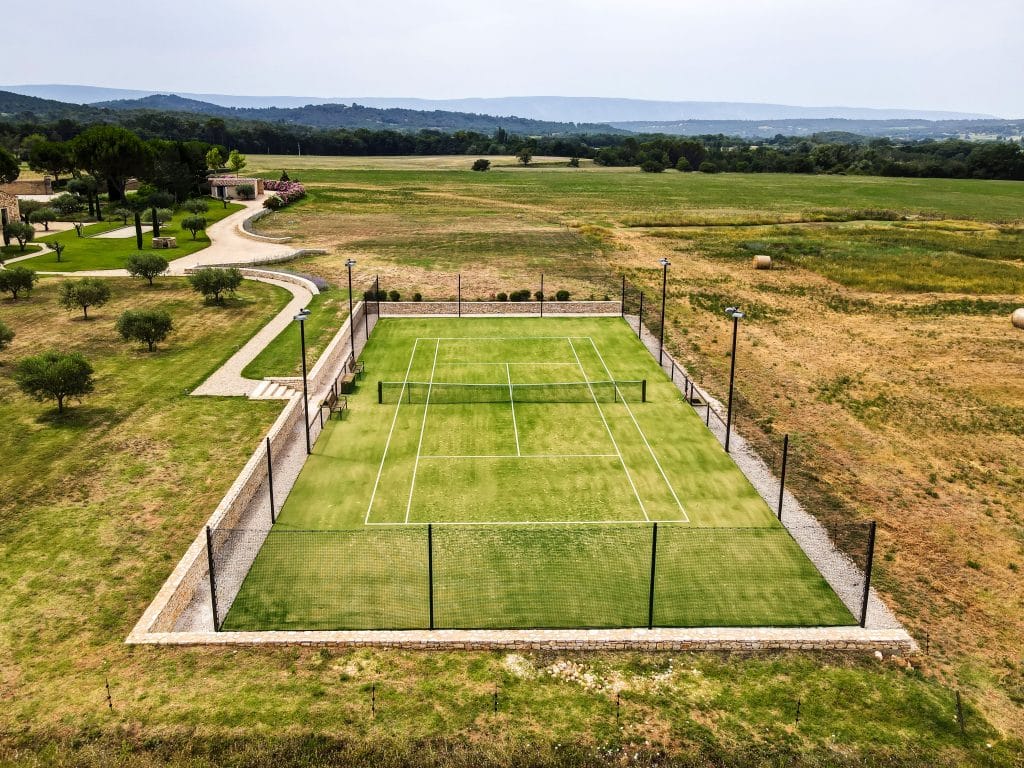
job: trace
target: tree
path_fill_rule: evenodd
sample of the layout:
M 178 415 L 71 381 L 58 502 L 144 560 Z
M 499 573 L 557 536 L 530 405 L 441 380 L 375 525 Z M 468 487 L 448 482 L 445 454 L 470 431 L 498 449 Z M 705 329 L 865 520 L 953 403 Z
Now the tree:
M 168 269 L 169 263 L 164 257 L 154 253 L 140 253 L 131 255 L 126 259 L 126 269 L 130 275 L 147 279 L 150 286 L 152 286 L 156 277 L 162 274 Z
M 528 166 L 533 157 L 531 151 L 528 147 L 524 147 L 517 152 L 516 156 L 519 162 L 525 166 Z
M 62 255 L 66 247 L 61 241 L 57 240 L 50 244 L 56 255 L 56 260 L 59 264 L 62 260 Z
M 56 351 L 49 351 L 41 354 L 24 358 L 17 363 L 13 376 L 17 385 L 24 393 L 41 401 L 48 399 L 56 400 L 59 414 L 63 414 L 65 400 L 69 398 L 80 398 L 94 390 L 93 367 L 78 353 L 64 353 Z
M 114 215 L 122 219 L 123 225 L 127 226 L 129 217 L 132 217 L 133 211 L 126 207 L 117 207 L 113 212 Z
M 49 231 L 48 226 L 50 222 L 56 220 L 58 215 L 54 209 L 49 207 L 43 207 L 33 212 L 30 217 L 30 221 L 34 223 L 44 223 L 44 231 Z
M 227 163 L 232 172 L 238 174 L 247 164 L 247 160 L 246 156 L 240 153 L 236 148 L 230 151 Z
M 10 292 L 14 300 L 17 300 L 19 293 L 23 292 L 30 293 L 38 278 L 35 271 L 16 265 L 0 271 L 0 291 L 5 292 Z
M 60 285 L 58 295 L 58 302 L 60 306 L 69 311 L 74 309 L 81 308 L 83 312 L 83 319 L 88 320 L 88 310 L 90 306 L 99 307 L 105 304 L 111 298 L 111 291 L 109 285 L 100 278 L 90 278 L 86 277 L 76 281 L 65 281 Z
M 719 172 L 718 166 L 714 163 L 710 161 L 704 161 L 699 167 L 699 172 L 707 174 L 714 174 Z
M 0 321 L 0 350 L 2 350 L 9 346 L 15 335 L 14 331 L 7 326 L 3 321 Z
M 207 267 L 194 271 L 188 278 L 194 290 L 202 294 L 207 300 L 211 299 L 218 303 L 223 301 L 224 292 L 232 293 L 239 287 L 243 279 L 240 271 L 236 268 L 223 268 Z
M 6 184 L 14 181 L 20 176 L 20 165 L 16 157 L 1 146 L 0 148 L 0 184 Z
M 580 157 L 574 156 L 570 158 L 568 163 L 568 167 L 578 168 L 580 165 Z
M 24 252 L 27 244 L 33 240 L 35 235 L 34 227 L 30 224 L 15 221 L 8 224 L 4 230 L 8 238 L 18 240 L 20 251 Z
M 640 166 L 642 171 L 650 173 L 662 173 L 665 169 L 665 165 L 658 160 L 652 159 L 647 159 Z
M 50 200 L 49 206 L 57 210 L 60 215 L 65 216 L 70 216 L 81 211 L 83 207 L 82 199 L 77 195 L 68 193 L 64 193 L 55 197 Z
M 77 165 L 106 182 L 111 201 L 124 199 L 127 180 L 133 176 L 144 176 L 152 164 L 152 154 L 148 146 L 133 133 L 121 127 L 112 125 L 95 125 L 85 130 L 73 140 L 72 145 Z
M 217 147 L 213 147 L 205 154 L 205 160 L 207 168 L 211 170 L 218 170 L 224 166 L 224 160 L 220 151 Z
M 173 322 L 169 313 L 162 310 L 127 310 L 119 317 L 116 323 L 117 330 L 126 341 L 136 340 L 148 344 L 148 351 L 152 352 L 155 344 L 164 340 L 173 329 Z
M 55 182 L 59 182 L 61 175 L 71 174 L 75 169 L 74 157 L 69 144 L 65 142 L 55 142 L 44 140 L 35 142 L 31 146 L 28 163 L 30 168 L 37 172 L 52 175 Z
M 31 215 L 36 211 L 46 207 L 46 204 L 40 201 L 29 199 L 19 200 L 19 210 L 22 221 L 26 224 L 30 222 Z
M 206 218 L 199 216 L 190 216 L 182 219 L 181 226 L 192 233 L 193 240 L 195 240 L 198 232 L 206 229 L 207 223 Z
M 85 198 L 88 206 L 89 214 L 96 217 L 98 221 L 103 221 L 102 210 L 99 198 L 101 184 L 94 176 L 80 176 L 69 181 L 67 185 L 68 191 L 74 194 Z
M 688 172 L 692 171 L 692 167 L 689 162 L 685 157 L 680 157 L 678 161 L 675 166 L 675 170 L 682 172 Z
M 491 165 L 490 160 L 483 158 L 474 161 L 472 168 L 473 171 L 488 171 Z
M 208 203 L 204 200 L 200 198 L 192 198 L 185 201 L 181 207 L 186 211 L 198 215 L 205 214 L 208 210 Z

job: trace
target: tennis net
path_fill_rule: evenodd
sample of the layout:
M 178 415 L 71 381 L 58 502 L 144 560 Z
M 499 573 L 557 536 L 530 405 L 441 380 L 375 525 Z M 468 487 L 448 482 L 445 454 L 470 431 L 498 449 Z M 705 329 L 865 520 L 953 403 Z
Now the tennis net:
M 609 381 L 575 382 L 528 384 L 481 384 L 438 382 L 400 382 L 378 381 L 378 403 L 427 403 L 438 404 L 522 402 L 548 403 L 618 402 L 623 401 L 646 402 L 647 380 L 616 380 Z

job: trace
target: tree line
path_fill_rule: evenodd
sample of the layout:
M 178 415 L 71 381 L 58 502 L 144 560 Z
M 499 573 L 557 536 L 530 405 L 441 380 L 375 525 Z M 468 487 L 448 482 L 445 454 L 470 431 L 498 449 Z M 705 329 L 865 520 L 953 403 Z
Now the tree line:
M 1024 150 L 1017 141 L 974 142 L 957 139 L 902 141 L 835 132 L 807 137 L 777 137 L 759 140 L 713 135 L 686 138 L 659 134 L 635 136 L 609 133 L 534 137 L 518 135 L 502 128 L 489 135 L 472 131 L 332 129 L 210 118 L 184 113 L 143 112 L 125 113 L 122 126 L 85 124 L 66 118 L 48 122 L 0 120 L 0 147 L 6 147 L 51 175 L 63 170 L 59 145 L 71 145 L 80 167 L 92 174 L 99 159 L 122 167 L 112 173 L 101 173 L 114 200 L 121 191 L 120 182 L 126 171 L 182 198 L 195 192 L 206 176 L 205 154 L 213 147 L 234 147 L 245 153 L 293 155 L 517 155 L 521 153 L 571 158 L 589 158 L 605 166 L 637 166 L 649 171 L 677 170 L 756 173 L 834 173 L 891 176 L 1002 179 L 1024 179 Z M 120 147 L 118 152 L 103 151 L 115 142 Z

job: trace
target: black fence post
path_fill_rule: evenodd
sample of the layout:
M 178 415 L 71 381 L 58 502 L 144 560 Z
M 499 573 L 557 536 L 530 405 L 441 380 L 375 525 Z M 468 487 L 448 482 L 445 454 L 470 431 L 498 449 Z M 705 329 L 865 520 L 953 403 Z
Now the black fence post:
M 710 418 L 711 408 L 709 400 L 705 400 L 706 412 L 706 424 L 710 429 Z
M 461 273 L 459 273 L 457 277 L 457 309 L 458 317 L 461 317 Z
M 276 523 L 275 512 L 275 506 L 273 480 L 273 469 L 270 437 L 267 435 L 266 442 L 267 468 L 268 474 L 268 484 L 271 521 L 272 525 Z
M 640 292 L 639 304 L 638 321 L 638 338 L 642 339 L 642 322 L 643 304 L 644 296 L 643 292 Z
M 380 317 L 380 295 L 379 278 L 378 274 L 375 278 L 374 298 L 376 302 L 377 315 Z
M 866 625 L 866 621 L 870 591 L 875 543 L 876 531 L 876 521 L 871 521 L 869 529 L 869 534 L 867 552 L 867 559 L 865 571 L 865 578 L 862 599 L 861 615 L 859 624 L 863 629 Z
M 366 301 L 364 298 L 363 305 L 364 333 L 364 347 L 368 340 L 369 331 L 368 324 L 368 306 Z
M 778 502 L 778 519 L 781 523 L 782 518 L 785 483 L 787 466 L 789 437 L 787 433 L 784 437 L 782 460 L 780 478 L 780 488 Z
M 428 523 L 427 530 L 428 556 L 428 578 L 429 600 L 429 629 L 433 630 L 435 628 L 434 613 L 433 565 L 432 528 L 432 524 Z
M 544 317 L 544 275 L 542 272 L 540 275 L 540 317 Z
M 219 631 L 220 625 L 218 616 L 214 564 L 214 557 L 212 543 L 212 535 L 210 527 L 205 527 L 206 535 L 208 567 L 211 597 L 211 608 L 213 621 L 214 631 Z
M 378 398 L 378 403 L 381 404 L 383 403 L 383 383 L 380 379 L 377 386 Z
M 657 538 L 658 525 L 655 521 L 652 528 L 652 540 L 651 563 L 649 594 L 649 602 L 648 629 L 653 629 L 654 621 L 655 588 L 656 566 Z
M 626 284 L 626 278 L 623 274 L 622 279 L 621 295 L 620 306 L 620 316 L 625 317 L 625 306 Z

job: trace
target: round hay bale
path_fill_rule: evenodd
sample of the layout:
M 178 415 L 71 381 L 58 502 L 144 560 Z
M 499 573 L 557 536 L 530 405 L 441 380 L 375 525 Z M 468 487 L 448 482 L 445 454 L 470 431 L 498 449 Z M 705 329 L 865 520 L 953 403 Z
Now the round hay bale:
M 753 265 L 756 270 L 772 269 L 772 258 L 768 255 L 755 255 L 753 258 Z
M 1024 307 L 1015 310 L 1011 316 L 1011 321 L 1014 327 L 1024 330 Z

